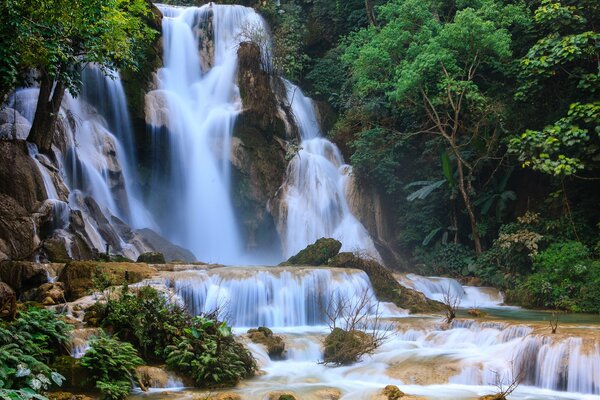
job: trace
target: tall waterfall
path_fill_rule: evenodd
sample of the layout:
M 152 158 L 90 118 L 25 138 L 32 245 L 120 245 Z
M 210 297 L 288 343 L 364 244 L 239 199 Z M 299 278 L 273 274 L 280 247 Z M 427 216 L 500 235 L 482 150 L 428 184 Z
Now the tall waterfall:
M 263 27 L 263 19 L 250 8 L 239 6 L 204 6 L 200 8 L 179 8 L 160 5 L 163 14 L 164 66 L 158 73 L 159 89 L 166 108 L 167 121 L 162 121 L 167 129 L 157 130 L 155 135 L 168 135 L 170 167 L 166 177 L 159 178 L 160 173 L 155 173 L 151 195 L 157 215 L 163 215 L 159 222 L 164 234 L 173 241 L 193 251 L 199 259 L 234 264 L 243 262 L 243 246 L 233 210 L 230 191 L 230 142 L 235 119 L 241 108 L 239 91 L 236 85 L 237 49 L 244 30 L 249 26 Z M 168 193 L 169 204 L 163 204 L 164 192 Z
M 351 167 L 345 164 L 340 151 L 334 144 L 322 136 L 312 100 L 304 95 L 298 87 L 286 81 L 288 102 L 291 106 L 301 136 L 300 149 L 288 166 L 286 189 L 287 216 L 285 215 L 285 232 L 281 232 L 283 236 L 285 257 L 290 257 L 311 243 L 322 237 L 332 237 L 341 241 L 343 251 L 355 251 L 364 252 L 377 259 L 381 259 L 366 229 L 351 212 L 346 197 L 346 187 L 348 176 L 351 172 Z

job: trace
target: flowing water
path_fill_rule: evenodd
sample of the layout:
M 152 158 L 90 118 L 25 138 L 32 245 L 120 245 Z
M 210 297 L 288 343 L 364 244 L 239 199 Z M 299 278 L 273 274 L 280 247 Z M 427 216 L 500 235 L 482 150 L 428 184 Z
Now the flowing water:
M 331 237 L 340 240 L 342 244 L 342 251 L 361 252 L 380 260 L 380 257 L 366 229 L 351 212 L 346 197 L 346 186 L 351 167 L 345 164 L 339 149 L 322 135 L 312 100 L 304 95 L 298 87 L 286 81 L 288 100 L 298 126 L 301 138 L 299 151 L 289 164 L 285 186 L 286 190 L 287 215 L 283 216 L 285 229 L 282 233 L 285 259 L 292 256 L 321 237 Z

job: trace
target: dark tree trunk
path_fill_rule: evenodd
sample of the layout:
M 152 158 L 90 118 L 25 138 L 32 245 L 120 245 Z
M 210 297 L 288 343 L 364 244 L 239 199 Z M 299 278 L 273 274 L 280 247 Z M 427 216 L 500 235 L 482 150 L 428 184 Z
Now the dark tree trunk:
M 65 85 L 60 81 L 56 82 L 49 77 L 46 73 L 43 73 L 40 82 L 40 90 L 37 104 L 32 126 L 27 139 L 28 141 L 36 144 L 40 152 L 47 153 L 51 150 L 55 127 L 63 97 L 65 92 Z
M 377 26 L 377 22 L 374 11 L 372 0 L 365 0 L 365 5 L 367 17 L 370 25 L 372 25 Z
M 459 158 L 459 154 L 455 148 L 454 150 L 457 157 L 457 169 L 459 177 L 458 186 L 464 202 L 471 225 L 472 237 L 474 244 L 476 254 L 479 255 L 482 253 L 482 248 L 480 236 L 478 228 L 477 221 L 473 206 L 470 197 L 470 183 L 469 188 L 465 187 L 465 178 L 463 169 L 463 165 Z

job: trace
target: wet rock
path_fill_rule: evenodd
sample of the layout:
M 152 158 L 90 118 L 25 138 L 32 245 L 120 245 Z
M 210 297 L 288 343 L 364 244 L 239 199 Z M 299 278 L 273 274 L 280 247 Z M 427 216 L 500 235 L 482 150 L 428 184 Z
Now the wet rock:
M 490 395 L 487 395 L 479 397 L 479 400 L 506 400 L 506 398 L 504 395 L 500 394 L 494 394 Z
M 140 383 L 146 388 L 168 388 L 169 374 L 163 369 L 158 367 L 148 366 L 141 366 L 136 368 L 136 372 L 138 376 Z
M 148 252 L 142 254 L 137 258 L 137 262 L 139 263 L 158 264 L 165 264 L 165 258 L 163 254 L 158 252 Z
M 147 228 L 133 231 L 133 232 L 146 247 L 153 250 L 153 251 L 162 253 L 166 261 L 181 260 L 187 262 L 195 262 L 196 258 L 193 253 L 186 249 L 170 242 L 152 230 Z M 134 238 L 129 241 L 135 243 L 137 239 Z
M 235 393 L 229 392 L 223 392 L 225 393 L 220 393 L 213 395 L 209 395 L 209 397 L 195 397 L 194 400 L 202 400 L 206 399 L 209 400 L 242 400 L 241 396 Z
M 72 261 L 66 264 L 59 277 L 58 280 L 64 284 L 65 294 L 68 302 L 84 296 L 100 288 L 94 288 L 94 280 L 101 280 L 112 286 L 116 285 L 120 285 L 127 281 L 129 283 L 136 283 L 153 275 L 157 271 L 142 263 L 121 263 L 86 261 Z
M 257 329 L 250 329 L 248 332 L 248 336 L 251 341 L 255 343 L 260 344 L 266 347 L 268 354 L 271 359 L 280 359 L 284 358 L 285 350 L 285 344 L 282 337 L 274 335 L 270 329 L 265 327 L 260 327 Z
M 24 292 L 30 290 L 48 282 L 48 277 L 49 273 L 46 268 L 53 268 L 47 264 L 42 264 L 26 261 L 2 261 L 0 264 L 0 280 L 6 283 L 18 293 Z
M 285 262 L 279 265 L 298 265 L 317 266 L 327 264 L 329 259 L 336 256 L 341 248 L 342 244 L 338 240 L 330 238 L 321 238 L 314 243 L 308 246 L 297 254 L 291 257 Z
M 30 258 L 36 248 L 35 233 L 35 225 L 27 210 L 15 199 L 7 195 L 0 193 L 0 260 L 11 259 L 26 259 Z
M 22 207 L 31 213 L 37 210 L 43 201 L 47 199 L 47 195 L 42 177 L 36 164 L 32 158 L 28 155 L 27 144 L 23 141 L 0 141 L 0 179 L 0 193 L 11 197 Z
M 397 386 L 393 385 L 388 385 L 382 390 L 382 394 L 387 397 L 385 398 L 388 400 L 397 400 L 403 397 L 405 395 L 404 394 Z
M 13 108 L 6 107 L 0 110 L 0 138 L 7 139 L 17 139 L 24 140 L 27 138 L 31 125 L 27 119 L 21 115 L 18 111 Z
M 375 348 L 375 343 L 372 337 L 364 332 L 356 330 L 348 331 L 338 328 L 334 328 L 330 334 L 325 338 L 323 360 L 324 362 L 339 365 L 348 365 L 357 361 L 365 354 L 372 352 Z
M 15 317 L 16 309 L 16 295 L 12 288 L 4 282 L 0 282 L 0 318 L 9 318 L 11 319 Z
M 443 305 L 439 302 L 427 298 L 420 292 L 401 286 L 390 271 L 374 260 L 366 260 L 347 252 L 343 252 L 330 259 L 328 265 L 334 268 L 352 268 L 364 271 L 368 276 L 373 287 L 376 296 L 379 301 L 391 302 L 401 308 L 409 310 L 411 313 L 422 312 L 437 312 L 443 310 Z
M 314 397 L 321 400 L 339 400 L 342 395 L 342 392 L 337 389 L 332 388 L 328 389 L 323 389 L 319 390 L 314 393 Z
M 22 294 L 23 300 L 28 301 L 35 301 L 40 303 L 45 306 L 53 305 L 63 303 L 65 302 L 64 286 L 62 282 L 49 282 L 43 284 L 37 288 L 28 291 Z

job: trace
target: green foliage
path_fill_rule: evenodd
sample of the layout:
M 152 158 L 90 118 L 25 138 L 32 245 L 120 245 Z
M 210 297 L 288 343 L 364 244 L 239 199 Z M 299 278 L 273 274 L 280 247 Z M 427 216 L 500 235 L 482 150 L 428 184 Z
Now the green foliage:
M 118 400 L 126 398 L 132 386 L 135 376 L 135 368 L 143 364 L 142 360 L 138 355 L 134 347 L 128 343 L 121 342 L 112 337 L 103 333 L 91 339 L 90 343 L 90 347 L 81 360 L 79 364 L 90 371 L 90 378 L 96 383 L 96 387 L 102 394 L 104 399 L 114 400 Z
M 69 340 L 69 326 L 49 310 L 32 307 L 18 313 L 17 318 L 11 322 L 0 322 L 0 397 L 10 399 L 45 399 L 39 393 L 48 389 L 55 385 L 60 386 L 64 379 L 61 375 L 55 372 L 47 365 Z
M 533 265 L 535 272 L 531 275 L 516 289 L 516 293 L 526 305 L 545 308 L 559 308 L 573 311 L 594 312 L 600 312 L 600 295 L 597 289 L 600 284 L 600 261 L 591 259 L 589 249 L 583 244 L 579 242 L 566 242 L 552 244 L 544 251 L 535 256 Z
M 109 69 L 126 68 L 137 69 L 137 52 L 144 43 L 152 38 L 156 33 L 144 23 L 144 18 L 148 17 L 150 12 L 146 0 L 94 0 L 73 2 L 66 0 L 46 0 L 35 2 L 26 2 L 10 0 L 2 2 L 0 13 L 9 17 L 9 23 L 1 28 L 0 36 L 8 40 L 3 42 L 2 50 L 12 53 L 11 57 L 2 60 L 2 68 L 13 83 L 20 72 L 27 72 L 31 69 L 37 70 L 52 80 L 63 82 L 72 93 L 77 93 L 80 85 L 80 74 L 84 66 L 90 63 L 95 63 L 105 70 Z M 4 46 L 5 42 L 9 46 L 7 51 Z
M 201 316 L 193 318 L 189 327 L 185 329 L 182 337 L 178 338 L 174 344 L 167 347 L 167 355 L 166 362 L 169 367 L 187 374 L 193 378 L 197 385 L 204 387 L 219 387 L 235 385 L 242 379 L 253 376 L 256 368 L 255 361 L 247 349 L 241 344 L 235 341 L 231 333 L 231 328 L 227 326 L 225 322 L 220 322 Z
M 454 243 L 438 244 L 433 250 L 423 251 L 417 252 L 416 256 L 418 260 L 424 264 L 419 272 L 429 275 L 433 274 L 438 275 L 446 275 L 455 277 L 469 275 L 472 265 L 475 261 L 475 256 L 472 250 L 463 245 Z
M 103 309 L 97 311 L 103 316 L 99 322 L 103 326 L 109 328 L 122 340 L 131 342 L 142 354 L 146 358 L 163 360 L 166 355 L 165 348 L 181 335 L 184 327 L 188 324 L 189 316 L 183 308 L 152 287 L 147 286 L 135 291 L 124 290 L 121 296 L 116 299 L 109 299 Z

